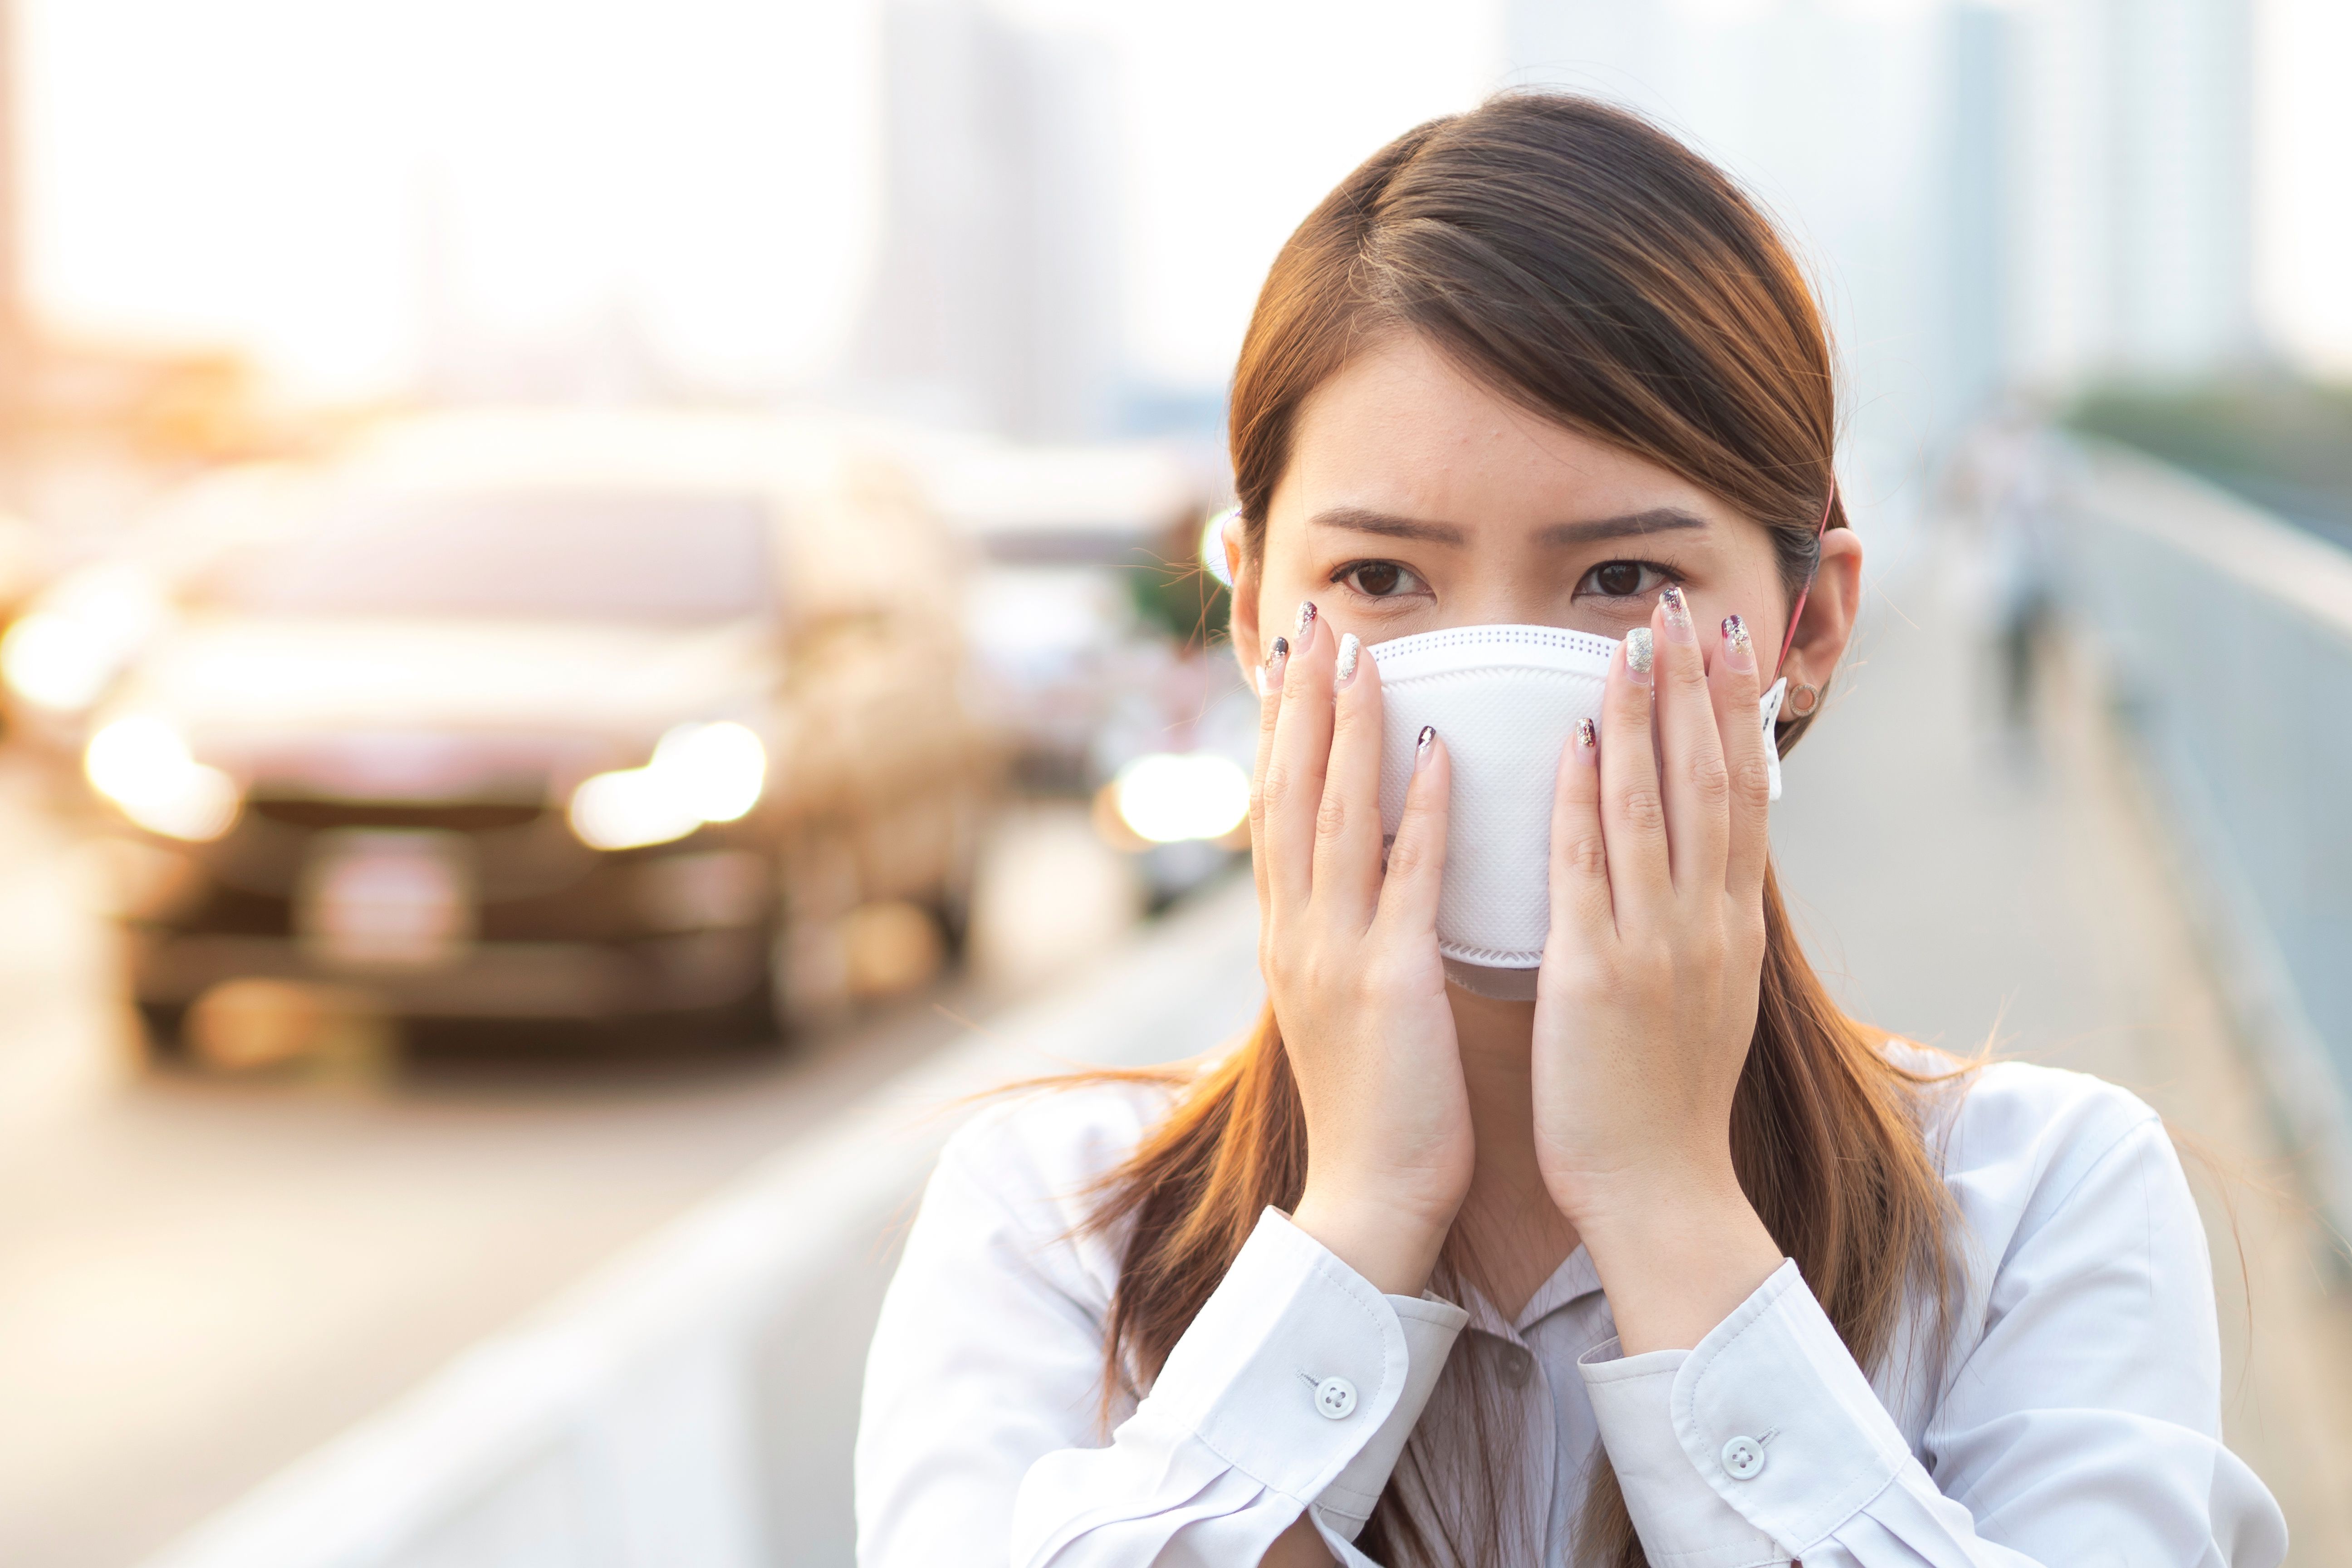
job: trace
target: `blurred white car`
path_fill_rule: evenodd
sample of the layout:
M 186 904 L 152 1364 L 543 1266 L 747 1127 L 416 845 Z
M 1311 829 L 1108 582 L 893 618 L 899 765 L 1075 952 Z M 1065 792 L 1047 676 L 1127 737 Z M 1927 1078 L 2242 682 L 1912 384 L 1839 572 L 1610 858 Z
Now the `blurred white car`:
M 83 721 L 85 775 L 113 817 L 131 989 L 158 1041 L 173 1041 L 190 1005 L 215 985 L 248 978 L 360 989 L 395 1016 L 612 1019 L 675 1013 L 719 1014 L 751 1028 L 835 999 L 845 984 L 845 922 L 883 900 L 928 910 L 950 932 L 959 922 L 992 756 L 963 709 L 955 545 L 880 447 L 843 428 L 732 416 L 583 412 L 443 416 L 400 424 L 335 462 L 235 475 L 209 487 L 207 523 L 53 598 L 54 629 L 16 643 L 7 678 L 25 700 L 100 696 Z

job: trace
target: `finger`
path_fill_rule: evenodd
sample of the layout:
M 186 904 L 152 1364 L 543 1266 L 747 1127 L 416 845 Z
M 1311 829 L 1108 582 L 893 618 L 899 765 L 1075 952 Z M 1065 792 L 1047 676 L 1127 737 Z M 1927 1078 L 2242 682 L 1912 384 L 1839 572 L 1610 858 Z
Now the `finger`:
M 1722 888 L 1729 835 L 1727 772 L 1704 658 L 1682 589 L 1671 584 L 1663 591 L 1653 615 L 1657 641 L 1655 696 L 1664 807 L 1675 886 L 1685 897 L 1703 889 L 1710 897 Z
M 1319 807 L 1332 726 L 1332 640 L 1309 605 L 1302 607 L 1299 624 L 1293 633 L 1269 753 L 1256 783 L 1267 863 L 1270 916 L 1305 907 L 1311 892 L 1316 816 Z
M 1339 637 L 1334 657 L 1332 732 L 1317 826 L 1313 901 L 1318 909 L 1359 932 L 1370 926 L 1378 903 L 1381 877 L 1381 769 L 1383 711 L 1376 661 L 1364 655 L 1355 633 Z
M 1424 727 L 1417 740 L 1413 766 L 1397 833 L 1389 851 L 1375 919 L 1403 932 L 1434 937 L 1446 847 L 1450 795 L 1450 754 L 1433 727 Z
M 1729 780 L 1728 841 L 1724 886 L 1745 899 L 1759 891 L 1769 855 L 1769 756 L 1759 710 L 1760 675 L 1749 634 L 1741 616 L 1726 616 L 1720 627 L 1722 639 L 1710 671 L 1709 683 Z
M 1262 783 L 1272 750 L 1280 707 L 1282 684 L 1287 665 L 1289 644 L 1286 636 L 1274 637 L 1265 659 L 1255 675 L 1261 703 L 1258 735 L 1253 769 L 1249 818 L 1252 847 L 1252 863 L 1260 910 L 1266 908 L 1269 882 L 1269 853 L 1265 839 Z
M 1590 949 L 1614 936 L 1614 915 L 1601 816 L 1601 777 L 1599 754 L 1599 727 L 1588 718 L 1580 721 L 1564 745 L 1558 765 L 1551 822 L 1549 878 L 1551 939 Z
M 1612 660 L 1603 697 L 1600 732 L 1601 811 L 1613 910 L 1618 921 L 1671 900 L 1673 894 L 1664 805 L 1652 733 L 1655 635 L 1650 626 L 1632 629 Z

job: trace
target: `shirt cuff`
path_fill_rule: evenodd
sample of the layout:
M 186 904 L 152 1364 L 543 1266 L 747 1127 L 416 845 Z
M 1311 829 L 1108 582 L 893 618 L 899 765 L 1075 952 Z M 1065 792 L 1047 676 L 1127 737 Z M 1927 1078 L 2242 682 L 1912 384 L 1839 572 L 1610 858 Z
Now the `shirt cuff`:
M 1461 1308 L 1436 1300 L 1387 1297 L 1276 1210 L 1268 1207 L 1222 1281 L 1178 1342 L 1133 1419 L 1183 1427 L 1238 1471 L 1303 1503 L 1320 1504 L 1342 1533 L 1352 1538 L 1380 1494 L 1467 1314 Z
M 1693 1468 L 1675 1430 L 1672 1405 L 1675 1380 L 1693 1352 L 1675 1348 L 1623 1359 L 1613 1339 L 1580 1358 L 1579 1367 L 1603 1445 L 1652 1568 L 1754 1568 L 1788 1563 L 1791 1556 L 1715 1492 Z
M 1317 1506 L 1339 1533 L 1351 1542 L 1364 1526 L 1433 1389 L 1452 1347 L 1468 1317 L 1465 1309 L 1426 1292 L 1422 1298 L 1382 1297 L 1396 1313 L 1408 1352 L 1405 1384 L 1394 1406 L 1372 1436 L 1323 1492 Z
M 1628 1483 L 1628 1504 L 1647 1547 L 1654 1521 L 1665 1548 L 1652 1556 L 1721 1551 L 1726 1555 L 1688 1558 L 1688 1568 L 1801 1558 L 1884 1490 L 1910 1458 L 1908 1446 L 1791 1261 L 1787 1261 L 1694 1349 L 1610 1361 L 1614 1343 L 1591 1352 L 1582 1369 L 1607 1449 L 1622 1478 L 1630 1467 L 1642 1478 L 1642 1496 Z M 1741 1558 L 1734 1522 L 1776 1545 L 1778 1555 Z M 1620 1458 L 1621 1433 L 1633 1463 Z

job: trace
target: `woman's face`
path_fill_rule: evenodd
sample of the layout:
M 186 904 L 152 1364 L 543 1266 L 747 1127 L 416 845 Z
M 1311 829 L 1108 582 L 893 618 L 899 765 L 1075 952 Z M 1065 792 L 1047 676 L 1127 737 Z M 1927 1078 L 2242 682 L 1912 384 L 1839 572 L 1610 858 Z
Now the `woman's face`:
M 1312 600 L 1335 633 L 1354 632 L 1366 644 L 1454 626 L 1502 623 L 1556 625 L 1615 637 L 1647 621 L 1659 589 L 1681 584 L 1711 658 L 1723 616 L 1740 613 L 1767 661 L 1780 649 L 1789 607 L 1768 531 L 1677 475 L 1545 420 L 1468 379 L 1423 340 L 1404 333 L 1354 360 L 1307 400 L 1296 428 L 1291 463 L 1271 499 L 1264 556 L 1253 572 L 1228 541 L 1236 583 L 1234 632 L 1239 657 L 1254 667 L 1273 637 L 1288 633 L 1301 600 Z M 1859 582 L 1860 545 L 1849 529 L 1829 532 L 1797 644 L 1782 671 L 1794 681 L 1824 681 L 1850 636 Z

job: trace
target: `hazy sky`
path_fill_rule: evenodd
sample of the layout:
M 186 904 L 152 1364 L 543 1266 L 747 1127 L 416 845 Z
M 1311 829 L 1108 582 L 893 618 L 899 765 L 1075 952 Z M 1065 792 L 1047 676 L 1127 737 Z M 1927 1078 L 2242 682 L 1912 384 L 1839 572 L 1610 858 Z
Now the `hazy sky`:
M 775 4 L 722 0 L 20 0 L 29 89 L 31 277 L 37 301 L 69 328 L 119 336 L 243 342 L 302 392 L 367 394 L 408 375 L 427 319 L 551 334 L 620 307 L 633 311 L 662 352 L 702 376 L 768 384 L 812 374 L 838 347 L 875 243 L 875 0 Z M 1130 338 L 1147 374 L 1189 384 L 1220 380 L 1263 268 L 1281 237 L 1338 175 L 1404 125 L 1472 102 L 1496 82 L 1488 5 L 1380 0 L 1144 0 L 1098 6 L 1030 2 L 1011 13 L 1100 23 L 1123 77 Z
M 510 332 L 550 331 L 625 305 L 665 350 L 703 374 L 763 379 L 804 373 L 826 353 L 872 242 L 872 30 L 864 0 L 785 5 L 707 0 L 19 0 L 28 92 L 30 272 L 37 298 L 68 326 L 114 334 L 243 342 L 302 390 L 333 395 L 383 390 L 409 374 L 427 315 L 487 321 Z
M 839 348 L 876 241 L 876 0 L 17 0 L 26 74 L 30 279 L 39 305 L 71 330 L 121 338 L 246 346 L 298 395 L 359 396 L 399 388 L 432 324 L 552 340 L 625 310 L 667 358 L 709 382 L 774 386 L 815 374 Z M 1119 71 L 1127 334 L 1139 370 L 1164 382 L 1213 385 L 1224 375 L 1258 279 L 1279 240 L 1339 174 L 1404 126 L 1474 101 L 1503 81 L 1499 0 L 1000 0 L 1007 13 L 1097 31 Z M 2352 115 L 2333 73 L 2352 53 L 2352 8 L 2339 0 L 2257 0 L 2266 19 L 2262 290 L 2273 331 L 2352 369 L 2352 293 L 2339 283 L 2352 233 L 2352 203 L 2279 200 L 2279 192 L 2331 190 L 2352 143 Z M 1670 0 L 1683 10 L 1752 21 L 1780 0 Z M 1831 13 L 1919 12 L 1930 0 L 1811 0 Z

